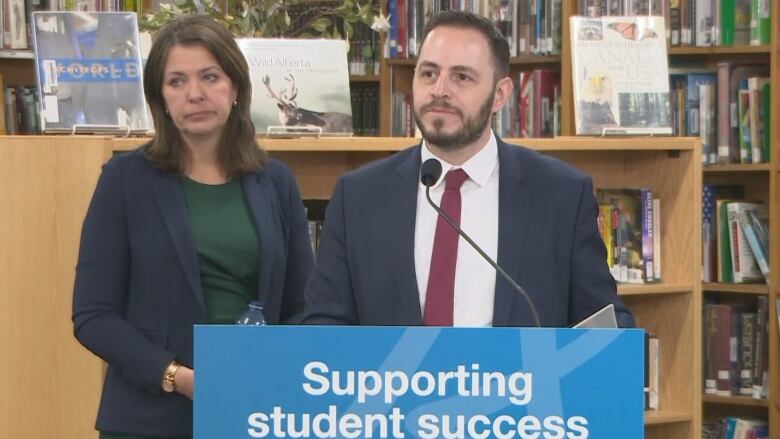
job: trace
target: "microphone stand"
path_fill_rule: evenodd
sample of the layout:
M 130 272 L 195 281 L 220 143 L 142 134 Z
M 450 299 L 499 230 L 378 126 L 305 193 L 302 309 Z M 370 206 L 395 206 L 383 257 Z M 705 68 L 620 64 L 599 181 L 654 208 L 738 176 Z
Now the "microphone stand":
M 440 216 L 467 241 L 478 253 L 483 258 L 499 273 L 503 276 L 506 281 L 518 292 L 522 295 L 529 305 L 536 327 L 541 327 L 539 315 L 528 293 L 518 284 L 471 239 L 450 217 L 433 202 L 430 196 L 430 186 L 426 185 L 426 197 L 429 203 Z

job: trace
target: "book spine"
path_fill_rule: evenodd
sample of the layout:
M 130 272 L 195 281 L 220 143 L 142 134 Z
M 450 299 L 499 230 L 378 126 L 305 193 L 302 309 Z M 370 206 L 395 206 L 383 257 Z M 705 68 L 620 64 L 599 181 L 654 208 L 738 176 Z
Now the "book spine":
M 388 13 L 390 20 L 390 28 L 388 32 L 388 58 L 396 58 L 398 55 L 397 49 L 398 39 L 398 31 L 399 21 L 397 3 L 398 0 L 389 0 L 387 3 Z
M 649 337 L 648 356 L 649 357 L 648 364 L 648 408 L 652 410 L 658 410 L 660 407 L 659 403 L 660 383 L 660 350 L 659 339 L 652 333 Z
M 720 46 L 734 46 L 735 26 L 735 0 L 719 0 L 720 4 Z
M 654 277 L 657 282 L 661 282 L 662 276 L 661 241 L 662 236 L 661 215 L 661 203 L 659 198 L 653 198 L 653 250 L 654 262 L 653 266 L 654 270 Z
M 717 281 L 715 249 L 715 239 L 713 218 L 715 218 L 714 211 L 714 189 L 712 185 L 708 184 L 704 184 L 702 194 L 702 282 L 713 282 Z
M 703 314 L 703 327 L 702 331 L 703 339 L 703 366 L 704 388 L 704 393 L 713 395 L 717 393 L 717 368 L 718 354 L 717 333 L 718 328 L 717 323 L 716 305 L 712 304 L 705 304 Z
M 768 352 L 769 335 L 768 330 L 768 319 L 769 315 L 768 306 L 768 299 L 765 295 L 757 297 L 756 326 L 756 333 L 754 350 L 755 360 L 755 365 L 753 371 L 753 381 L 754 381 L 752 398 L 757 399 L 764 399 L 768 398 L 769 385 L 768 378 L 769 363 Z
M 756 331 L 756 313 L 745 312 L 741 314 L 741 328 L 739 352 L 739 366 L 740 372 L 739 379 L 739 395 L 748 396 L 752 395 L 753 389 L 753 371 L 755 367 L 755 355 L 754 355 Z
M 728 164 L 730 161 L 730 149 L 731 141 L 730 137 L 731 133 L 730 126 L 730 100 L 729 79 L 731 68 L 731 64 L 727 62 L 717 63 L 717 146 L 717 162 L 720 164 Z
M 751 9 L 750 36 L 751 34 L 750 43 L 752 45 L 766 45 L 770 43 L 771 24 L 770 17 L 771 7 L 770 0 L 752 0 Z
M 731 396 L 731 354 L 732 350 L 731 333 L 731 315 L 732 309 L 726 305 L 716 305 L 716 342 L 718 346 L 717 351 L 717 390 L 716 394 L 720 396 Z
M 641 210 L 642 246 L 642 255 L 644 267 L 644 282 L 655 282 L 654 270 L 653 238 L 653 233 L 652 192 L 648 189 L 641 189 Z
M 752 223 L 744 210 L 737 213 L 737 218 L 748 245 L 768 285 L 769 283 L 769 267 L 767 257 L 762 248 L 758 239 L 756 231 Z

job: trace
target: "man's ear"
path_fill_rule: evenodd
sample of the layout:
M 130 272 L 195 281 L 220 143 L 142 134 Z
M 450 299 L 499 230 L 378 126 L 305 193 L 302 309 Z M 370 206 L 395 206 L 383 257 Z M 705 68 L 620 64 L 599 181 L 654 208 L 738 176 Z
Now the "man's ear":
M 494 100 L 492 108 L 492 112 L 495 113 L 497 112 L 504 106 L 511 96 L 513 88 L 513 83 L 510 77 L 505 76 L 496 83 L 494 95 Z

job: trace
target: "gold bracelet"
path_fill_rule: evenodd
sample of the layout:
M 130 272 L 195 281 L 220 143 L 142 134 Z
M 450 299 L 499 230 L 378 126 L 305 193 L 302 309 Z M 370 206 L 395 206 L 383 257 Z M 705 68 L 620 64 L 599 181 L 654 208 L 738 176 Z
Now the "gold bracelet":
M 175 390 L 175 385 L 174 378 L 177 371 L 179 367 L 179 363 L 174 360 L 167 366 L 163 376 L 161 385 L 164 392 L 171 393 Z

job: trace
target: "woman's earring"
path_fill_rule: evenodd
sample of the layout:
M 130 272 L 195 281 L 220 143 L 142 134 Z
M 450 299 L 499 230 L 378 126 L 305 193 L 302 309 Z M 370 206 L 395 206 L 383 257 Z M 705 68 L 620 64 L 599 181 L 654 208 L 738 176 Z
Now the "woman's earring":
M 238 101 L 236 100 L 233 101 L 233 106 L 236 107 L 237 107 L 238 103 Z

